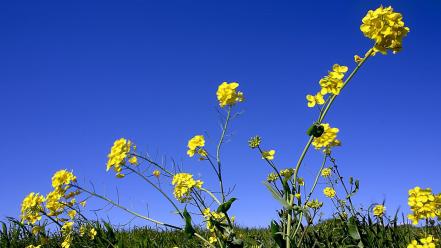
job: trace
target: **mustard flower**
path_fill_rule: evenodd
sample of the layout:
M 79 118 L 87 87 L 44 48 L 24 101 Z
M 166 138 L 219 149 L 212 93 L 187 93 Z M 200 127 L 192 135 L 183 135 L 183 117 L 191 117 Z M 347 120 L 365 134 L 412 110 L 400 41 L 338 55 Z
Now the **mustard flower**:
M 209 241 L 210 244 L 213 244 L 217 242 L 217 238 L 214 236 L 210 236 L 208 241 Z
M 267 182 L 271 182 L 269 183 L 276 181 L 278 179 L 278 175 L 275 173 L 274 172 L 270 173 L 267 177 Z
M 203 212 L 203 215 L 206 221 L 207 227 L 207 228 L 210 232 L 214 232 L 215 230 L 215 226 L 213 222 L 214 221 L 226 224 L 226 217 L 224 213 L 222 212 L 219 213 L 215 211 L 211 211 L 210 208 L 206 208 Z
M 28 248 L 41 248 L 41 245 L 36 246 L 32 245 L 28 245 L 28 246 L 25 247 Z
M 384 215 L 386 208 L 384 205 L 379 204 L 377 205 L 373 208 L 373 212 L 374 216 L 382 217 Z
M 191 189 L 196 188 L 200 189 L 202 186 L 203 182 L 199 180 L 195 180 L 193 179 L 193 175 L 186 173 L 179 173 L 173 176 L 172 185 L 175 185 L 174 191 L 174 195 L 176 199 L 182 202 L 183 202 L 187 201 L 190 197 Z
M 263 151 L 262 154 L 262 159 L 273 160 L 274 158 L 274 156 L 276 152 L 275 150 L 269 150 L 267 151 Z
M 298 185 L 303 186 L 305 185 L 304 179 L 302 178 L 297 178 L 297 181 Z
M 161 173 L 160 172 L 159 170 L 154 170 L 152 174 L 154 174 L 152 175 L 156 177 L 159 178 Z
M 205 140 L 203 135 L 196 135 L 188 141 L 188 146 L 187 144 L 188 149 L 187 154 L 189 157 L 193 157 L 197 150 L 203 150 L 203 148 L 205 145 Z M 198 153 L 202 156 L 203 154 Z
M 288 169 L 284 169 L 280 171 L 280 175 L 284 177 L 289 178 L 294 174 L 295 169 L 291 168 L 286 168 Z
M 316 210 L 322 207 L 323 205 L 323 203 L 319 201 L 317 200 L 319 199 L 314 199 L 316 200 L 308 201 L 306 204 L 307 207 L 311 208 Z
M 255 136 L 251 138 L 250 139 L 248 142 L 250 148 L 254 149 L 260 146 L 261 141 L 261 137 L 259 136 Z
M 391 50 L 394 54 L 398 52 L 402 49 L 402 40 L 407 34 L 410 30 L 409 27 L 406 27 L 402 19 L 403 19 L 402 14 L 395 12 L 391 6 L 385 8 L 381 6 L 375 10 L 369 10 L 365 17 L 362 20 L 362 24 L 360 27 L 360 29 L 366 37 L 375 41 L 374 49 L 374 53 L 379 52 L 383 54 L 387 54 L 387 50 Z
M 332 69 L 333 70 L 329 72 L 327 76 L 323 77 L 319 82 L 321 89 L 320 94 L 323 96 L 327 95 L 325 94 L 330 94 L 339 95 L 340 91 L 344 84 L 343 80 L 344 74 L 348 71 L 348 67 L 339 65 L 338 64 L 334 64 Z
M 408 217 L 414 225 L 417 225 L 419 220 L 429 219 L 441 216 L 441 195 L 433 195 L 431 188 L 421 189 L 419 186 L 409 190 L 408 205 L 410 206 L 412 213 L 408 215 Z
M 334 198 L 336 194 L 335 190 L 334 189 L 330 187 L 326 187 L 323 191 L 324 195 L 329 198 Z
M 321 124 L 324 128 L 324 130 L 323 134 L 319 137 L 313 139 L 312 145 L 317 149 L 325 148 L 329 148 L 335 146 L 340 145 L 340 141 L 336 140 L 338 131 L 340 130 L 337 128 L 331 128 L 329 124 L 327 123 L 323 123 L 325 124 Z
M 73 173 L 66 170 L 59 170 L 53 175 L 52 180 L 52 185 L 55 190 L 61 190 L 63 191 L 68 189 L 70 184 L 76 182 L 77 178 L 76 177 Z
M 419 243 L 417 240 L 412 240 L 412 242 L 406 247 L 409 248 L 435 248 L 436 246 L 436 242 L 439 240 L 430 235 L 428 235 L 424 238 L 419 239 Z
M 331 176 L 332 170 L 331 168 L 324 168 L 323 170 L 322 168 L 321 175 L 321 176 L 326 178 Z
M 95 228 L 91 228 L 89 232 L 89 236 L 91 240 L 94 240 L 97 234 L 97 232 Z
M 61 199 L 63 196 L 63 192 L 57 191 L 59 190 L 55 190 L 50 192 L 46 195 L 46 207 L 49 211 L 48 215 L 51 216 L 56 216 L 63 212 L 64 208 L 65 208 L 65 204 L 62 203 Z
M 26 196 L 22 202 L 21 207 L 21 220 L 23 223 L 27 221 L 28 222 L 32 224 L 36 222 L 41 219 L 41 214 L 43 210 L 43 206 L 42 205 L 45 200 L 43 196 L 38 193 L 31 192 L 31 193 Z
M 138 165 L 138 160 L 136 156 L 132 156 L 129 160 L 129 163 L 133 165 Z
M 116 140 L 113 145 L 109 154 L 108 155 L 108 159 L 106 171 L 108 171 L 112 168 L 117 174 L 115 175 L 119 178 L 125 177 L 123 176 L 125 175 L 121 174 L 122 168 L 122 166 L 125 165 L 127 159 L 132 146 L 133 146 L 131 141 L 123 138 L 119 138 L 121 139 Z
M 311 108 L 315 106 L 316 104 L 321 105 L 322 105 L 326 102 L 325 101 L 322 94 L 319 91 L 315 96 L 313 95 L 309 95 L 309 93 L 306 97 L 307 101 L 308 101 L 307 106 Z
M 220 106 L 223 107 L 228 106 L 226 105 L 232 106 L 239 102 L 242 102 L 244 99 L 243 93 L 239 91 L 236 90 L 239 85 L 237 82 L 228 83 L 224 81 L 221 85 L 220 84 L 216 93 L 218 101 Z

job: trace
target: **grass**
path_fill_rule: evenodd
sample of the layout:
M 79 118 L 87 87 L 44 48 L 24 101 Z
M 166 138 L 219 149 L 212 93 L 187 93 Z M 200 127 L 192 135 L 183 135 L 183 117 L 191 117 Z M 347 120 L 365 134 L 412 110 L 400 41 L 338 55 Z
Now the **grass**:
M 330 219 L 309 227 L 305 232 L 301 248 L 328 247 L 362 247 L 361 243 L 364 247 L 389 247 L 393 248 L 406 247 L 411 241 L 424 232 L 429 232 L 437 237 L 441 237 L 441 226 L 434 226 L 429 229 L 418 228 L 410 225 L 399 225 L 395 219 L 386 224 L 375 221 L 368 215 L 356 221 L 352 220 Z M 95 239 L 91 240 L 76 233 L 71 247 L 116 247 L 120 248 L 127 247 L 147 248 L 174 247 L 184 248 L 197 247 L 205 247 L 198 239 L 187 237 L 184 232 L 176 231 L 162 231 L 149 227 L 136 227 L 128 230 L 118 229 L 106 222 L 94 222 L 89 224 L 94 226 L 98 233 Z M 21 248 L 31 244 L 45 244 L 41 247 L 59 247 L 63 239 L 58 232 L 43 231 L 38 235 L 32 235 L 32 229 L 11 217 L 1 222 L 0 243 L 1 248 L 17 247 Z M 246 247 L 277 247 L 270 229 L 243 228 L 237 228 L 237 235 L 245 241 Z M 206 231 L 201 231 L 202 234 L 208 235 Z

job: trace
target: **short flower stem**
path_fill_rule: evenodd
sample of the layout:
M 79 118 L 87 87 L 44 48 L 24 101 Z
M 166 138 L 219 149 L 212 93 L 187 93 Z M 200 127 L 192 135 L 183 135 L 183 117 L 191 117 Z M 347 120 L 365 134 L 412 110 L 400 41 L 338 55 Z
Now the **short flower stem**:
M 166 169 L 162 166 L 152 160 L 147 157 L 142 156 L 137 154 L 131 153 L 130 155 L 137 157 L 144 160 L 153 165 L 157 167 L 168 174 L 169 176 L 173 176 L 173 173 L 172 173 Z
M 216 153 L 216 158 L 218 167 L 217 172 L 218 170 L 218 177 L 220 185 L 221 192 L 222 198 L 222 203 L 225 202 L 225 196 L 222 178 L 221 164 L 220 153 L 221 147 L 223 143 L 223 141 L 225 137 L 228 126 L 229 121 L 231 117 L 231 112 L 232 106 L 229 106 L 227 112 L 227 116 L 225 120 L 225 122 L 223 126 L 221 136 L 219 142 L 217 146 Z
M 177 206 L 169 196 L 166 195 L 164 191 L 152 182 L 146 177 L 137 171 L 132 168 L 128 166 L 125 166 L 126 168 L 139 176 L 152 186 L 162 194 L 173 206 L 176 210 L 178 214 L 179 214 L 181 218 L 184 218 L 183 215 Z
M 78 189 L 91 195 L 101 199 L 113 205 L 114 206 L 119 208 L 135 216 L 148 221 L 152 222 L 156 224 L 161 225 L 179 230 L 182 230 L 182 228 L 156 220 L 140 214 L 128 209 L 125 207 L 115 202 L 108 198 L 103 196 L 96 193 L 83 188 L 77 185 L 72 185 L 72 187 L 74 187 Z

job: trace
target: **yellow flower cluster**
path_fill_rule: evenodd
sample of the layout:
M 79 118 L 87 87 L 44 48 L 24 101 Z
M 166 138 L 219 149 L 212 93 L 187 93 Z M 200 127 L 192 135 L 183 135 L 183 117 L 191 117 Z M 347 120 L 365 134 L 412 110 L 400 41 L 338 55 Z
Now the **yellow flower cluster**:
M 322 78 L 319 82 L 321 89 L 316 95 L 307 95 L 306 98 L 308 102 L 307 105 L 311 108 L 317 105 L 323 105 L 325 102 L 324 95 L 330 94 L 339 95 L 340 91 L 344 84 L 343 79 L 345 74 L 348 70 L 348 67 L 339 65 L 334 63 L 332 70 L 328 72 L 328 75 Z
M 278 175 L 275 173 L 274 172 L 270 173 L 267 177 L 267 182 L 271 182 L 269 183 L 276 181 L 278 179 Z
M 373 212 L 374 216 L 382 217 L 384 215 L 386 208 L 384 205 L 379 204 L 377 205 L 373 208 Z
M 334 198 L 336 194 L 335 190 L 334 189 L 330 187 L 326 187 L 323 191 L 324 195 L 329 198 Z
M 280 175 L 284 177 L 289 178 L 294 174 L 295 170 L 296 169 L 290 168 L 286 168 L 288 169 L 284 169 L 280 171 Z
M 28 222 L 32 224 L 41 219 L 41 215 L 43 210 L 43 206 L 42 205 L 45 200 L 43 196 L 38 193 L 37 193 L 31 192 L 33 193 L 28 194 L 24 199 L 21 206 L 21 219 L 23 223 L 27 221 Z
M 203 212 L 203 215 L 206 221 L 207 228 L 210 232 L 214 232 L 215 231 L 215 227 L 213 223 L 213 221 L 215 221 L 221 223 L 226 223 L 226 218 L 225 214 L 221 212 L 219 213 L 215 211 L 211 211 L 210 208 L 206 208 Z
M 424 238 L 418 240 L 420 241 L 414 240 L 406 247 L 409 248 L 436 248 L 436 243 L 434 243 L 438 241 L 438 239 L 436 239 L 431 235 L 429 235 Z
M 331 128 L 329 124 L 325 123 L 321 125 L 324 127 L 324 131 L 322 135 L 319 137 L 313 139 L 312 145 L 317 149 L 326 148 L 330 148 L 335 146 L 339 146 L 341 144 L 339 140 L 335 139 L 337 138 L 337 134 L 340 130 L 337 128 Z
M 409 28 L 405 26 L 401 13 L 394 12 L 391 6 L 385 8 L 381 6 L 375 10 L 369 10 L 365 17 L 362 20 L 362 26 L 361 24 L 360 29 L 365 36 L 375 41 L 374 52 L 381 52 L 382 54 L 386 54 L 388 50 L 392 50 L 393 54 L 399 52 L 402 48 L 402 40 L 407 34 L 410 30 Z
M 242 102 L 244 99 L 243 93 L 239 91 L 236 90 L 239 85 L 237 82 L 227 83 L 228 82 L 223 82 L 218 88 L 217 93 L 216 91 L 217 98 L 221 107 L 223 107 L 228 106 L 226 105 L 232 106 L 239 102 Z
M 121 139 L 116 140 L 113 145 L 109 154 L 108 153 L 108 158 L 107 167 L 106 171 L 108 171 L 112 168 L 117 174 L 115 175 L 119 178 L 123 178 L 125 175 L 121 173 L 122 169 L 122 166 L 125 165 L 127 159 L 129 159 L 129 163 L 136 165 L 137 163 L 137 158 L 134 156 L 130 156 L 129 152 L 130 153 L 132 146 L 135 150 L 135 148 L 130 140 L 127 140 L 123 138 L 119 138 Z
M 329 94 L 339 95 L 341 89 L 343 85 L 343 83 L 342 79 L 344 78 L 344 74 L 348 71 L 348 67 L 344 66 L 341 66 L 337 64 L 334 64 L 332 69 L 333 70 L 328 73 L 328 75 L 323 78 L 319 81 L 321 88 L 320 94 L 324 96 L 324 95 Z
M 419 220 L 428 219 L 437 217 L 441 217 L 441 194 L 435 195 L 430 188 L 422 189 L 420 187 L 416 187 L 409 190 L 408 205 L 410 206 L 412 213 L 408 215 L 408 219 L 410 219 L 414 225 L 417 225 Z
M 65 191 L 70 188 L 70 184 L 76 182 L 76 176 L 73 175 L 73 173 L 66 170 L 59 170 L 53 175 L 52 180 L 52 185 L 55 190 L 60 191 Z M 64 189 L 63 187 L 64 185 Z
M 205 139 L 203 135 L 196 135 L 188 141 L 188 146 L 187 144 L 188 149 L 187 154 L 189 157 L 193 157 L 194 156 L 196 152 L 202 157 L 206 157 L 207 156 L 207 152 L 202 148 L 205 146 Z
M 79 230 L 79 233 L 81 237 L 85 236 L 87 234 L 91 240 L 94 240 L 96 235 L 97 235 L 97 232 L 95 228 L 93 228 L 93 227 L 88 230 L 88 227 L 86 225 L 82 225 Z
M 74 222 L 68 222 L 64 223 L 61 229 L 61 232 L 64 237 L 61 246 L 63 248 L 68 248 L 71 246 L 73 239 L 73 228 Z
M 276 152 L 275 150 L 269 150 L 267 151 L 263 151 L 262 154 L 262 159 L 273 160 L 274 158 L 274 156 Z
M 332 170 L 331 168 L 323 168 L 321 172 L 321 176 L 326 178 L 331 176 Z
M 319 92 L 315 95 L 316 96 L 307 94 L 306 98 L 308 102 L 308 104 L 307 102 L 308 107 L 312 108 L 313 107 L 317 104 L 319 105 L 323 105 L 325 102 L 325 101 L 322 94 Z
M 200 189 L 202 186 L 203 182 L 199 180 L 195 180 L 193 179 L 193 175 L 186 173 L 179 173 L 173 176 L 172 185 L 175 185 L 174 191 L 173 195 L 174 194 L 175 198 L 182 202 L 183 202 L 187 201 L 190 197 L 191 189 L 196 188 Z
M 323 206 L 323 202 L 318 201 L 318 199 L 314 199 L 316 200 L 308 201 L 306 204 L 307 207 L 311 208 L 316 210 L 321 208 Z

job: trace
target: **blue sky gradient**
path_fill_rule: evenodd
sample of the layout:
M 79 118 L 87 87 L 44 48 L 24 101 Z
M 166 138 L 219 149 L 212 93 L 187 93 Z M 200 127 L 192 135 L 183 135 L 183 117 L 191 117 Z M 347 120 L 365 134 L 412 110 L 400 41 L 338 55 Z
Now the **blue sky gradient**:
M 263 137 L 263 147 L 277 149 L 276 162 L 280 167 L 293 167 L 307 139 L 305 131 L 316 117 L 317 112 L 306 107 L 305 95 L 319 90 L 318 82 L 336 62 L 354 68 L 353 55 L 365 53 L 372 44 L 359 30 L 361 19 L 369 9 L 391 5 L 404 15 L 404 21 L 411 31 L 404 41 L 404 50 L 396 55 L 378 55 L 369 60 L 338 98 L 326 120 L 340 128 L 339 136 L 344 145 L 334 152 L 343 175 L 360 179 L 361 190 L 355 199 L 357 206 L 365 206 L 385 200 L 390 215 L 399 207 L 407 214 L 407 190 L 415 186 L 430 187 L 436 192 L 441 192 L 439 152 L 441 148 L 439 94 L 441 90 L 440 77 L 441 2 L 436 1 L 123 1 L 3 1 L 0 5 L 0 99 L 1 129 L 0 217 L 18 216 L 22 198 L 31 191 L 46 193 L 50 190 L 50 178 L 55 171 L 64 168 L 74 171 L 83 185 L 92 180 L 98 191 L 114 196 L 118 187 L 121 202 L 134 209 L 152 216 L 173 223 L 180 222 L 159 194 L 135 176 L 119 180 L 105 170 L 106 156 L 114 140 L 123 136 L 133 140 L 140 149 L 160 161 L 164 155 L 183 165 L 184 169 L 202 178 L 210 188 L 217 189 L 217 184 L 208 164 L 186 157 L 186 142 L 195 134 L 207 134 L 207 147 L 213 151 L 220 132 L 215 91 L 222 81 L 238 81 L 247 101 L 235 108 L 244 113 L 231 124 L 231 137 L 223 150 L 225 182 L 230 187 L 234 186 L 238 200 L 232 209 L 240 225 L 266 227 L 279 207 L 262 184 L 270 170 L 255 151 L 248 148 L 247 139 L 257 134 Z M 321 153 L 311 149 L 300 173 L 310 182 L 320 165 Z M 115 223 L 126 223 L 131 218 L 120 211 L 112 210 L 101 214 Z M 92 201 L 89 210 L 103 205 L 100 201 Z M 324 186 L 319 184 L 318 197 Z M 147 224 L 141 221 L 133 221 L 138 225 Z

